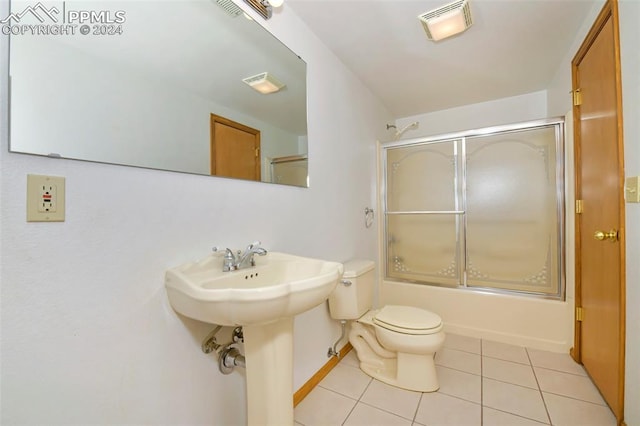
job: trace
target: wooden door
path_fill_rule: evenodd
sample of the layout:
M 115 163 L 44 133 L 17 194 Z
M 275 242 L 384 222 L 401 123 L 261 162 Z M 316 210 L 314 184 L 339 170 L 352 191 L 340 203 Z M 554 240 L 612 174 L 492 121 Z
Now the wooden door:
M 261 181 L 260 149 L 260 131 L 217 115 L 211 114 L 211 175 Z
M 623 416 L 625 320 L 624 237 L 624 224 L 622 120 L 617 5 L 615 0 L 609 0 L 572 62 L 574 98 L 574 120 L 576 167 L 576 199 L 581 200 L 576 217 L 576 303 L 577 307 L 576 340 L 573 355 L 585 368 L 620 422 Z

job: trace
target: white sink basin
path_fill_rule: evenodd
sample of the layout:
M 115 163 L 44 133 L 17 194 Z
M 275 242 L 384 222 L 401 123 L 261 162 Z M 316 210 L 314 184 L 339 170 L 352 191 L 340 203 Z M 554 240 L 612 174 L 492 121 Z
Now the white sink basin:
M 181 265 L 166 272 L 165 283 L 171 305 L 178 312 L 188 317 L 205 322 L 226 326 L 238 326 L 263 324 L 294 316 L 318 305 L 326 300 L 335 287 L 343 271 L 343 264 L 280 253 L 269 252 L 266 256 L 255 256 L 256 266 L 236 271 L 222 272 L 222 258 L 214 253 L 198 262 Z

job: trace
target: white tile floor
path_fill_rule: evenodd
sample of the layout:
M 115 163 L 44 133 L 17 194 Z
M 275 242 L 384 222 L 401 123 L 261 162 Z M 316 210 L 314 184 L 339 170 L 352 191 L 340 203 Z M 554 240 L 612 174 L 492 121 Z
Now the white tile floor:
M 295 425 L 312 426 L 356 425 L 371 426 L 420 426 L 451 425 L 458 426 L 527 425 L 604 426 L 616 424 L 615 419 L 597 390 L 581 367 L 566 354 L 559 354 L 455 335 L 448 334 L 444 348 L 435 356 L 440 386 L 439 392 L 429 393 L 412 392 L 390 386 L 369 377 L 359 369 L 355 352 L 351 351 L 295 409 Z

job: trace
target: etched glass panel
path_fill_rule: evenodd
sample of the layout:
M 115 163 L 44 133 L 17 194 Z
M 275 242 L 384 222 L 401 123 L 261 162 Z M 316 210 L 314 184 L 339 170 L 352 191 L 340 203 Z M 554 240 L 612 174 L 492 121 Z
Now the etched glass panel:
M 456 210 L 456 183 L 457 161 L 455 140 L 446 142 L 432 143 L 387 150 L 387 210 L 391 212 L 406 211 L 451 211 Z
M 558 291 L 558 248 L 559 228 L 557 215 L 558 207 L 556 187 L 556 140 L 555 127 L 545 127 L 531 130 L 513 132 L 467 139 L 466 148 L 466 220 L 467 286 L 499 288 L 555 295 Z
M 457 227 L 457 215 L 445 214 L 434 214 L 430 215 L 391 215 L 387 217 L 387 263 L 387 275 L 392 278 L 454 286 L 458 285 L 460 281 L 460 271 L 458 258 Z

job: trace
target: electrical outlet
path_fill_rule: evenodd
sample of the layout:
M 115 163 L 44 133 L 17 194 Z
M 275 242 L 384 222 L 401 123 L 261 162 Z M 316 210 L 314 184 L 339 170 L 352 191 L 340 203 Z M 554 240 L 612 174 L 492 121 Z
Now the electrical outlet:
M 38 187 L 39 194 L 38 211 L 41 213 L 55 213 L 57 205 L 57 185 L 50 182 L 48 182 Z
M 52 176 L 34 175 L 27 175 L 27 222 L 40 222 L 61 221 L 65 221 L 65 178 Z

